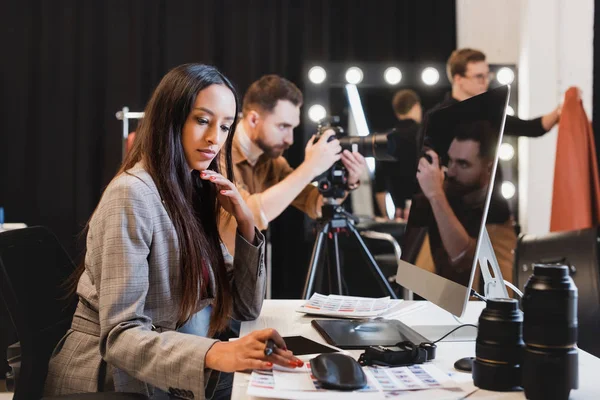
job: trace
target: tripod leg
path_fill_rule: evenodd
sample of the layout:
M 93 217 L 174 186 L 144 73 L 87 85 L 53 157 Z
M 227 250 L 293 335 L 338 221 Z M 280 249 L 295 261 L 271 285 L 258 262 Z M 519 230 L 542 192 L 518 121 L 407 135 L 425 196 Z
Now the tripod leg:
M 363 255 L 368 262 L 371 268 L 376 274 L 379 278 L 383 287 L 389 294 L 392 299 L 397 299 L 397 296 L 384 275 L 370 252 L 366 246 L 360 235 L 356 229 L 352 224 L 348 224 L 348 227 L 353 234 L 356 240 L 359 242 Z
M 335 266 L 335 272 L 337 287 L 337 294 L 341 295 L 343 294 L 342 283 L 341 267 L 339 247 L 338 238 L 338 233 L 334 231 L 333 234 L 333 249 L 330 248 L 329 250 L 333 250 L 333 255 L 330 254 L 330 262 L 330 266 Z
M 319 263 L 322 254 L 324 241 L 329 230 L 329 224 L 325 224 L 319 232 L 313 248 L 313 252 L 311 257 L 309 269 L 304 289 L 303 296 L 304 299 L 308 300 L 312 294 L 315 276 Z
M 340 258 L 338 236 L 337 232 L 330 232 L 329 240 L 326 245 L 327 261 L 327 265 L 329 292 L 331 294 L 337 294 L 342 295 L 341 265 Z

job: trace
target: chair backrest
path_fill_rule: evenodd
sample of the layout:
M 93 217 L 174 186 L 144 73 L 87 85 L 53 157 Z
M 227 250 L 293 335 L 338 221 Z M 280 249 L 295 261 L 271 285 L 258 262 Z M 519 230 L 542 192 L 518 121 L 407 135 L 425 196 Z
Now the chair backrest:
M 68 299 L 65 283 L 75 267 L 69 256 L 63 248 L 54 234 L 44 227 L 28 228 L 0 233 L 0 296 L 6 305 L 18 335 L 21 345 L 21 369 L 15 385 L 14 399 L 36 399 L 42 396 L 49 358 L 55 346 L 70 326 L 77 303 L 76 295 Z
M 514 284 L 522 290 L 533 271 L 533 264 L 541 262 L 551 263 L 560 262 L 569 265 L 571 269 L 571 276 L 578 289 L 578 321 L 579 327 L 578 346 L 583 349 L 595 355 L 600 357 L 600 343 L 597 339 L 600 335 L 600 237 L 598 228 L 589 228 L 589 229 L 551 233 L 539 236 L 535 235 L 520 235 L 515 253 Z

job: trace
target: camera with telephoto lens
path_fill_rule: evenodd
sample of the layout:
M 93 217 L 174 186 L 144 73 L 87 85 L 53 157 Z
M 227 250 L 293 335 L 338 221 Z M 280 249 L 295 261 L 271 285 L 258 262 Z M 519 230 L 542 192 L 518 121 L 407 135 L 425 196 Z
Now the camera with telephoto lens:
M 315 144 L 327 130 L 331 129 L 335 132 L 327 141 L 331 141 L 335 139 L 339 140 L 342 151 L 347 150 L 351 152 L 358 152 L 364 157 L 372 157 L 379 161 L 396 161 L 398 150 L 396 141 L 391 133 L 383 134 L 373 134 L 366 136 L 346 136 L 342 127 L 338 125 L 340 120 L 336 115 L 319 121 L 314 141 Z M 326 171 L 315 178 L 320 192 L 325 198 L 342 198 L 347 190 L 348 180 L 348 172 L 341 161 L 337 161 Z

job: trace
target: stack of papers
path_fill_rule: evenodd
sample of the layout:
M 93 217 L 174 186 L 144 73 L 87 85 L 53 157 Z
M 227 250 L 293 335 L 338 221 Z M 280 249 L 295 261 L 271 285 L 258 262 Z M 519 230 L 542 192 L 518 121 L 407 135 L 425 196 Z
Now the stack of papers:
M 306 363 L 304 367 L 293 370 L 287 370 L 275 369 L 271 371 L 254 371 L 249 382 L 247 394 L 250 396 L 276 398 L 299 399 L 334 399 L 338 398 L 346 400 L 354 397 L 380 399 L 399 397 L 403 398 L 413 392 L 427 390 L 431 396 L 435 390 L 436 398 L 457 398 L 466 394 L 459 384 L 438 368 L 431 364 L 416 365 L 407 367 L 384 368 L 370 367 L 362 367 L 368 379 L 368 385 L 360 390 L 349 392 L 342 392 L 323 389 L 311 374 L 310 363 Z
M 341 318 L 372 318 L 380 316 L 386 313 L 394 306 L 398 304 L 398 301 L 392 301 L 390 297 L 376 298 L 355 297 L 336 295 L 330 295 L 326 296 L 321 294 L 315 293 L 310 300 L 297 309 L 296 311 L 309 314 L 327 316 Z

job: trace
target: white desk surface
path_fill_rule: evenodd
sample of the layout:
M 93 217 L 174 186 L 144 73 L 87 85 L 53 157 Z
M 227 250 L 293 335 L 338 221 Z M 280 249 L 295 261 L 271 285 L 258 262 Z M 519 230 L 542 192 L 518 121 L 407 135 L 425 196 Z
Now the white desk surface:
M 255 330 L 267 328 L 274 328 L 283 336 L 301 335 L 322 343 L 326 343 L 319 334 L 310 324 L 311 320 L 319 317 L 309 316 L 294 311 L 305 300 L 265 300 L 261 314 L 257 320 L 242 323 L 240 335 L 243 336 Z M 447 332 L 459 323 L 449 313 L 428 302 L 405 301 L 402 306 L 403 312 L 397 319 L 418 331 L 430 340 L 435 340 L 442 336 L 439 332 Z M 595 357 L 584 351 L 579 350 L 579 390 L 572 390 L 570 399 L 600 399 L 600 359 Z M 460 358 L 475 355 L 475 340 L 456 342 L 439 342 L 434 364 L 447 372 L 455 372 L 454 378 L 460 381 L 472 381 L 469 374 L 458 372 L 453 368 L 454 362 Z M 468 399 L 497 399 L 501 400 L 516 399 L 525 399 L 523 392 L 492 392 L 479 389 L 468 397 Z M 246 394 L 249 377 L 249 373 L 236 373 L 234 377 L 232 400 L 248 399 Z M 465 315 L 460 320 L 464 323 L 476 323 L 484 304 L 483 302 L 470 302 Z M 362 351 L 350 351 L 357 358 Z M 462 330 L 471 328 L 458 329 L 457 334 Z
M 5 223 L 1 225 L 0 226 L 0 232 L 5 231 L 18 229 L 22 229 L 27 227 L 27 225 L 23 223 Z

